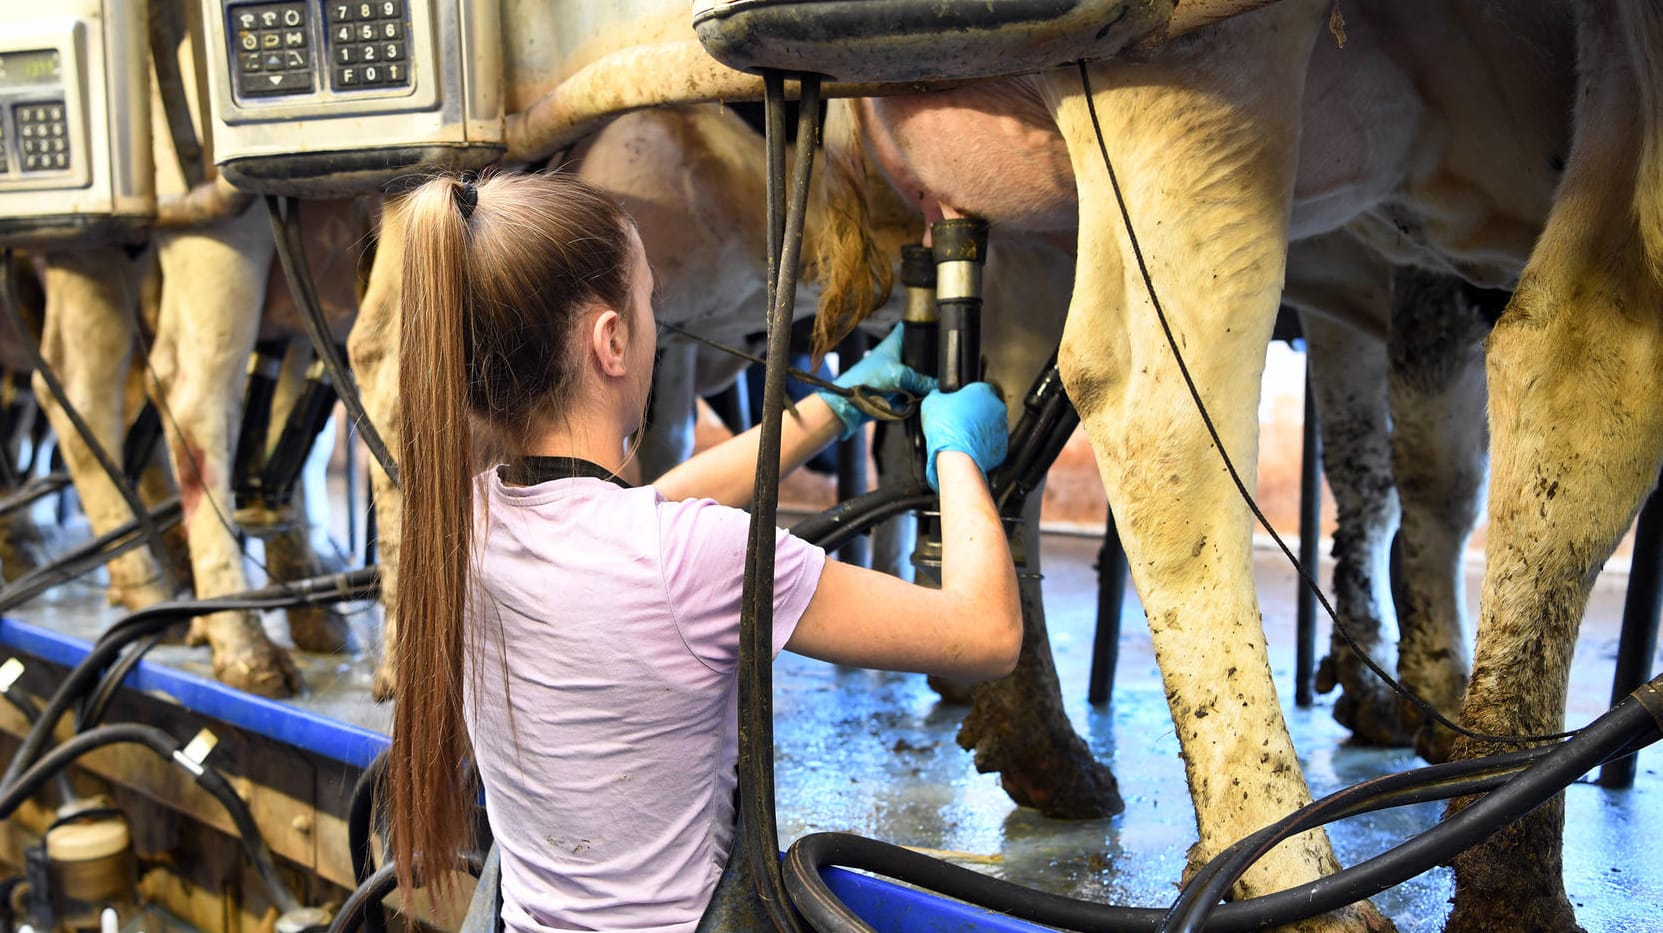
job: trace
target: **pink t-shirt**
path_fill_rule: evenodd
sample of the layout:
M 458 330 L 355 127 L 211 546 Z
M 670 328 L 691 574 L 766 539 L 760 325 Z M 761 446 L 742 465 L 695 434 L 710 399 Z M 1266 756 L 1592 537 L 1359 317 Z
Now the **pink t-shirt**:
M 478 477 L 484 508 L 477 566 L 479 587 L 470 615 L 472 664 L 466 665 L 468 727 L 486 794 L 488 818 L 501 854 L 504 925 L 515 933 L 567 930 L 693 931 L 727 860 L 732 837 L 736 758 L 738 630 L 749 515 L 709 501 L 668 502 L 651 487 L 625 490 L 605 480 L 579 477 L 524 487 L 508 486 L 492 471 Z M 816 589 L 826 556 L 821 549 L 778 532 L 773 653 L 787 642 Z

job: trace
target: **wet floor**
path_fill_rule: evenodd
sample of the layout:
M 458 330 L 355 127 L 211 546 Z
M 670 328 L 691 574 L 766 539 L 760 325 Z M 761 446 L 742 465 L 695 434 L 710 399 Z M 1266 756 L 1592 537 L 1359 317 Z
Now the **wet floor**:
M 1093 539 L 1048 536 L 1044 550 L 1047 614 L 1066 706 L 1075 727 L 1118 779 L 1127 810 L 1112 819 L 1064 823 L 1012 805 L 992 775 L 979 775 L 953 739 L 964 709 L 942 704 L 920 676 L 857 672 L 785 655 L 776 665 L 777 796 L 782 842 L 812 831 L 843 830 L 958 854 L 960 863 L 1018 883 L 1069 896 L 1133 906 L 1169 905 L 1195 832 L 1177 744 L 1140 609 L 1129 592 L 1115 692 L 1109 707 L 1093 708 L 1085 700 L 1096 606 Z M 1663 825 L 1663 753 L 1654 748 L 1641 753 L 1636 788 L 1621 792 L 1580 783 L 1567 791 L 1566 883 L 1582 923 L 1590 931 L 1663 930 L 1663 863 L 1647 854 L 1645 828 Z M 1423 763 L 1411 752 L 1344 746 L 1345 731 L 1331 720 L 1331 697 L 1319 697 L 1317 706 L 1301 711 L 1284 702 L 1293 737 L 1315 795 Z M 1609 574 L 1598 584 L 1573 671 L 1570 725 L 1581 725 L 1606 707 L 1626 575 Z M 1272 551 L 1258 551 L 1256 563 L 1278 692 L 1292 698 L 1294 578 Z M 1354 864 L 1435 823 L 1442 805 L 1429 804 L 1355 818 L 1330 829 L 1341 863 Z M 1440 930 L 1453 886 L 1447 869 L 1436 869 L 1375 898 L 1403 933 Z M 1468 591 L 1477 591 L 1476 567 Z
M 845 669 L 786 655 L 775 668 L 778 815 L 782 845 L 809 831 L 842 830 L 945 852 L 962 864 L 1024 885 L 1097 901 L 1139 906 L 1169 904 L 1195 832 L 1177 746 L 1136 595 L 1129 592 L 1115 694 L 1110 705 L 1094 709 L 1085 701 L 1095 609 L 1094 539 L 1055 535 L 1045 538 L 1045 592 L 1056 661 L 1070 718 L 1097 756 L 1112 766 L 1127 805 L 1124 814 L 1105 820 L 1060 823 L 1011 804 L 992 775 L 979 775 L 953 739 L 965 709 L 942 704 L 921 677 Z M 1618 792 L 1580 783 L 1567 791 L 1566 886 L 1588 931 L 1656 930 L 1663 925 L 1663 861 L 1645 856 L 1643 828 L 1663 826 L 1663 751 L 1642 752 L 1636 788 Z M 1315 794 L 1421 764 L 1409 751 L 1351 748 L 1330 716 L 1329 697 L 1312 709 L 1287 709 L 1290 728 Z M 1625 578 L 1620 572 L 1600 579 L 1573 670 L 1570 726 L 1586 723 L 1606 707 Z M 385 729 L 388 709 L 369 702 L 370 655 L 299 658 L 310 689 L 299 705 L 371 728 Z M 1294 579 L 1277 555 L 1262 549 L 1255 557 L 1278 691 L 1292 697 Z M 1439 815 L 1439 804 L 1361 817 L 1330 828 L 1341 861 L 1351 865 L 1431 825 Z M 102 607 L 102 592 L 92 585 L 72 583 L 14 613 L 20 619 L 61 628 L 89 638 L 118 614 Z M 1436 869 L 1375 899 L 1403 933 L 1439 930 L 1452 887 L 1447 870 Z M 163 645 L 154 658 L 208 676 L 205 650 Z M 374 638 L 376 613 L 361 608 L 349 616 L 366 644 Z M 283 638 L 282 618 L 268 614 L 268 629 Z M 1477 592 L 1476 567 L 1468 591 Z

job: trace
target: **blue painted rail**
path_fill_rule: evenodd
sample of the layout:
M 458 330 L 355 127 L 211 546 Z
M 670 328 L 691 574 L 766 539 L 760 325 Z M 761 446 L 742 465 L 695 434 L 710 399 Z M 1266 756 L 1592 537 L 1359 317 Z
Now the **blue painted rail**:
M 124 681 L 124 686 L 144 693 L 166 695 L 188 710 L 254 734 L 362 769 L 389 743 L 384 734 L 316 714 L 296 706 L 251 695 L 206 678 L 148 661 L 140 661 Z M 825 876 L 831 889 L 880 933 L 967 933 L 971 931 L 1008 931 L 1022 933 L 1051 929 L 856 872 L 831 868 Z M 73 668 L 90 652 L 92 644 L 49 629 L 6 618 L 0 620 L 0 646 L 62 667 Z

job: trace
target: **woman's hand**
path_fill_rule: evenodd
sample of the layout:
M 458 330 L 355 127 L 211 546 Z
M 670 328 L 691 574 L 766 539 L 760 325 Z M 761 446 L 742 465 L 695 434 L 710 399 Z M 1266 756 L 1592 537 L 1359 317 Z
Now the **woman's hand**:
M 904 391 L 922 397 L 936 388 L 936 380 L 917 372 L 901 363 L 899 356 L 902 342 L 902 325 L 897 325 L 888 336 L 860 360 L 847 368 L 833 383 L 839 387 L 847 389 L 863 385 L 874 391 L 887 395 Z M 851 400 L 822 389 L 819 394 L 843 424 L 841 439 L 849 439 L 869 418 Z
M 926 478 L 931 488 L 940 492 L 936 460 L 941 451 L 957 451 L 967 454 L 984 475 L 1003 461 L 1007 453 L 1008 435 L 1006 407 L 987 382 L 976 382 L 950 394 L 934 390 L 923 401 L 921 408 L 922 427 L 927 451 Z

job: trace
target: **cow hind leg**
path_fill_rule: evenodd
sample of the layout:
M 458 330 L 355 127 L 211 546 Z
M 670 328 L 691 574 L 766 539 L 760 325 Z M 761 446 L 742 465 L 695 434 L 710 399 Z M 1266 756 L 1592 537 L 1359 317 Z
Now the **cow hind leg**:
M 1466 285 L 1449 276 L 1403 268 L 1395 274 L 1388 383 L 1393 425 L 1392 464 L 1402 510 L 1399 544 L 1400 573 L 1394 591 L 1399 622 L 1398 675 L 1405 689 L 1454 722 L 1467 684 L 1468 656 L 1463 628 L 1465 609 L 1463 553 L 1483 500 L 1488 468 L 1488 435 L 1482 347 L 1490 322 Z M 1436 724 L 1418 705 L 1402 699 L 1399 718 L 1415 733 L 1415 750 L 1429 761 L 1447 760 L 1454 733 Z
M 131 261 L 117 248 L 102 248 L 46 255 L 45 261 L 46 314 L 41 346 L 43 355 L 57 373 L 67 395 L 106 453 L 119 463 L 124 429 L 122 385 L 131 360 L 138 293 Z M 37 374 L 35 393 L 56 434 L 61 451 L 94 534 L 104 534 L 134 518 L 128 506 Z M 110 602 L 136 610 L 173 595 L 164 590 L 155 555 L 140 547 L 109 562 Z
M 1337 619 L 1329 653 L 1318 669 L 1316 687 L 1322 693 L 1341 687 L 1332 716 L 1365 743 L 1390 746 L 1407 745 L 1411 736 L 1399 725 L 1395 694 L 1364 664 L 1359 651 L 1389 670 L 1392 664 L 1386 617 L 1390 607 L 1388 548 L 1398 517 L 1398 498 L 1392 482 L 1390 431 L 1387 423 L 1385 346 L 1375 337 L 1313 315 L 1302 315 L 1302 325 L 1308 342 L 1311 389 L 1315 394 L 1321 428 L 1323 468 L 1337 506 L 1332 590 Z
M 241 384 L 252 349 L 271 257 L 270 233 L 260 212 L 252 209 L 239 217 L 199 231 L 161 236 L 158 245 L 164 284 L 155 345 L 157 393 L 166 409 L 167 439 L 180 491 L 198 596 L 206 598 L 244 590 L 249 586 L 231 513 L 230 466 L 232 442 L 240 416 Z M 266 696 L 288 696 L 300 687 L 299 675 L 286 653 L 269 639 L 256 616 L 250 612 L 220 612 L 195 619 L 190 636 L 211 645 L 215 677 L 235 687 Z
M 1569 668 L 1578 625 L 1594 580 L 1656 480 L 1663 455 L 1663 409 L 1654 390 L 1663 371 L 1663 280 L 1647 259 L 1643 224 L 1637 224 L 1635 189 L 1643 140 L 1655 158 L 1663 158 L 1663 112 L 1636 114 L 1638 102 L 1656 103 L 1655 85 L 1643 95 L 1625 50 L 1663 57 L 1663 17 L 1639 11 L 1643 5 L 1590 4 L 1580 9 L 1579 58 L 1582 69 L 1575 139 L 1557 199 L 1512 300 L 1489 340 L 1487 367 L 1493 465 L 1486 568 L 1473 670 L 1461 717 L 1464 727 L 1494 736 L 1559 732 L 1564 724 Z M 1456 890 L 1448 931 L 1577 929 L 1562 879 L 1563 796 L 1538 808 L 1453 860 Z M 1496 750 L 1495 744 L 1463 736 L 1454 743 L 1455 757 L 1468 758 Z M 1663 58 L 1649 63 L 1651 77 L 1663 77 Z
M 390 450 L 399 451 L 399 437 L 397 429 L 400 284 L 402 273 L 402 215 L 391 204 L 385 212 L 368 285 L 360 302 L 360 310 L 348 340 L 348 355 L 365 409 Z M 392 698 L 395 680 L 398 563 L 401 529 L 401 496 L 398 488 L 372 457 L 369 468 L 373 492 L 379 557 L 381 600 L 384 612 L 384 632 L 381 659 L 373 675 L 372 694 L 378 702 Z

